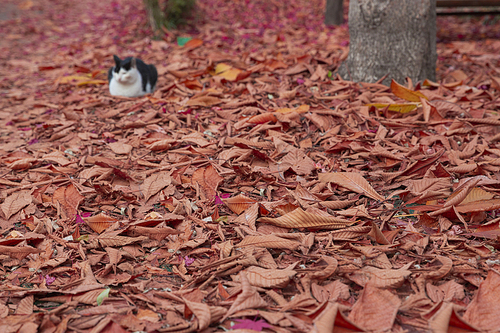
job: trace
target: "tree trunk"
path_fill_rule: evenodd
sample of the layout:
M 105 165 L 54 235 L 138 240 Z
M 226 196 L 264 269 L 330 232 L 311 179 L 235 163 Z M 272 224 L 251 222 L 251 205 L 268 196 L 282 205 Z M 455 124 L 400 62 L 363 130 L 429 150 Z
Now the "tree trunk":
M 144 0 L 144 3 L 150 24 L 154 32 L 157 33 L 159 30 L 164 24 L 164 18 L 158 2 L 158 0 Z
M 343 0 L 327 0 L 326 2 L 325 21 L 324 21 L 326 25 L 341 25 L 343 22 Z
M 436 0 L 350 0 L 349 15 L 350 48 L 347 60 L 339 67 L 339 74 L 346 80 L 370 82 L 377 81 L 387 74 L 389 76 L 382 82 L 388 86 L 392 78 L 403 85 L 407 76 L 415 81 L 426 79 L 435 80 L 436 61 L 437 57 L 436 48 Z

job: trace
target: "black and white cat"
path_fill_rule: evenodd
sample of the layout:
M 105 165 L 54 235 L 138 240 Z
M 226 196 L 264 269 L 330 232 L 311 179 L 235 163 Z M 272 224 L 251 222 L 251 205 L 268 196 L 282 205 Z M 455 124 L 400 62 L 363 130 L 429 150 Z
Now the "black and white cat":
M 155 88 L 158 76 L 157 71 L 154 65 L 148 65 L 138 58 L 128 57 L 122 60 L 118 56 L 114 55 L 115 66 L 108 70 L 109 90 L 111 95 L 129 97 L 137 97 L 153 92 Z

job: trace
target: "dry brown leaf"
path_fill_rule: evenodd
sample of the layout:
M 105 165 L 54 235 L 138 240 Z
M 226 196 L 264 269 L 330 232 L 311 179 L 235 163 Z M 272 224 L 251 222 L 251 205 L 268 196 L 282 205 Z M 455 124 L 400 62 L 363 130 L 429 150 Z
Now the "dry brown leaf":
M 429 282 L 426 285 L 426 293 L 431 300 L 435 303 L 438 303 L 444 300 L 446 301 L 450 301 L 453 299 L 461 300 L 465 298 L 464 287 L 458 283 L 451 280 L 439 285 L 434 285 Z
M 97 305 L 97 296 L 98 296 L 107 289 L 105 289 L 101 287 L 100 289 L 98 285 L 92 288 L 93 290 L 86 291 L 81 294 L 77 295 L 79 294 L 73 296 L 73 300 L 83 304 L 96 305 Z
M 32 197 L 30 191 L 20 191 L 14 193 L 7 197 L 1 205 L 1 208 L 6 218 L 9 219 L 13 215 L 20 211 L 23 208 L 32 203 Z
M 460 205 L 464 205 L 473 202 L 489 200 L 493 199 L 495 195 L 492 193 L 486 191 L 478 187 L 473 187 L 475 188 L 472 188 L 463 201 L 461 201 Z
M 221 103 L 222 102 L 219 98 L 211 96 L 199 96 L 201 97 L 196 97 L 189 100 L 186 104 L 188 106 L 202 106 L 207 107 L 217 105 Z
M 329 302 L 326 307 L 321 313 L 314 321 L 314 327 L 311 333 L 327 333 L 332 332 L 336 329 L 340 331 L 343 329 L 347 330 L 351 332 L 364 332 L 364 330 L 357 326 L 351 321 L 347 318 L 346 318 L 342 312 L 345 308 L 343 306 L 337 303 Z
M 393 326 L 399 308 L 401 304 L 401 300 L 389 290 L 379 288 L 369 282 L 365 287 L 362 294 L 353 307 L 351 312 L 347 318 L 366 330 L 390 330 Z
M 377 193 L 369 183 L 365 180 L 361 174 L 352 172 L 335 172 L 333 173 L 322 173 L 318 174 L 318 179 L 322 182 L 332 182 L 338 185 L 346 188 L 358 193 L 364 194 L 369 197 L 381 201 L 385 201 L 384 197 Z
M 126 155 L 130 154 L 133 148 L 131 145 L 125 143 L 119 142 L 114 142 L 109 144 L 108 143 L 109 148 L 116 154 L 122 155 Z
M 210 324 L 212 322 L 211 317 L 211 312 L 209 306 L 203 303 L 199 302 L 192 302 L 186 299 L 183 299 L 185 303 L 185 304 L 196 317 L 198 321 L 198 325 L 197 330 L 200 331 L 206 329 Z
M 277 218 L 260 217 L 257 222 L 270 223 L 281 227 L 290 228 L 304 228 L 327 229 L 337 229 L 347 227 L 357 222 L 331 216 L 320 216 L 303 211 L 300 207 L 287 214 Z
M 215 168 L 211 164 L 205 168 L 201 168 L 196 170 L 193 174 L 191 182 L 193 184 L 197 183 L 201 188 L 208 199 L 211 200 L 215 197 L 217 193 L 217 189 L 219 185 L 224 179 L 217 172 Z
M 255 287 L 251 286 L 246 276 L 245 272 L 239 272 L 242 291 L 237 297 L 226 314 L 223 319 L 230 317 L 233 313 L 247 309 L 259 308 L 266 307 L 267 303 L 262 298 L 257 291 Z
M 325 285 L 321 285 L 321 286 L 316 283 L 312 283 L 311 288 L 311 293 L 318 301 L 322 303 L 328 301 L 335 302 L 341 299 L 349 299 L 350 295 L 349 287 L 337 280 Z
M 172 180 L 168 172 L 158 172 L 153 174 L 149 177 L 145 179 L 141 187 L 143 195 L 144 195 L 145 201 L 148 201 L 150 197 L 156 194 L 161 190 L 171 184 Z
M 29 315 L 33 313 L 33 303 L 34 299 L 33 295 L 30 295 L 25 297 L 18 303 L 16 311 L 16 315 Z
M 240 247 L 248 246 L 252 246 L 268 248 L 273 248 L 288 249 L 293 250 L 299 247 L 300 243 L 295 241 L 279 237 L 275 235 L 264 235 L 262 236 L 247 236 L 237 245 Z
M 59 187 L 54 193 L 52 200 L 53 204 L 59 204 L 63 209 L 64 214 L 66 215 L 62 217 L 71 219 L 76 216 L 78 207 L 85 197 L 81 195 L 77 189 L 73 184 L 69 184 L 68 186 L 64 187 Z
M 168 150 L 171 146 L 172 140 L 170 139 L 163 139 L 165 140 L 160 140 L 155 142 L 150 145 L 149 146 L 148 148 L 153 151 L 157 151 Z
M 290 168 L 298 174 L 301 175 L 308 175 L 315 170 L 316 170 L 316 166 L 313 160 L 308 157 L 304 152 L 298 149 L 295 149 L 290 152 L 284 157 L 282 158 L 281 163 L 285 165 L 290 165 Z
M 452 15 L 437 16 L 437 82 L 411 80 L 404 86 L 351 81 L 337 76 L 337 69 L 349 52 L 348 25 L 324 30 L 324 0 L 273 2 L 271 13 L 267 1 L 197 1 L 203 20 L 184 32 L 164 31 L 160 40 L 153 39 L 146 10 L 130 0 L 109 3 L 90 0 L 82 2 L 24 0 L 18 4 L 7 0 L 0 11 L 2 59 L 0 69 L 0 185 L 1 189 L 0 290 L 6 296 L 0 300 L 0 330 L 9 331 L 172 331 L 249 330 L 229 326 L 234 321 L 265 332 L 400 331 L 495 331 L 497 318 L 494 275 L 500 225 L 495 217 L 500 208 L 499 87 L 500 21 L 468 20 Z M 115 54 L 121 57 L 137 56 L 158 70 L 157 88 L 152 94 L 131 98 L 110 95 L 106 79 Z M 332 172 L 358 177 L 324 182 L 324 174 Z M 456 304 L 469 304 L 463 320 L 464 308 Z M 95 303 L 109 292 L 102 305 Z M 355 305 L 353 310 L 338 304 Z
M 499 266 L 495 265 L 493 270 L 490 270 L 485 280 L 479 287 L 471 302 L 468 306 L 463 318 L 471 324 L 477 327 L 483 331 L 494 331 L 500 329 L 500 324 L 497 319 L 500 314 L 500 305 L 496 300 L 500 296 L 499 293 L 498 286 L 500 282 L 500 275 L 498 271 Z
M 260 207 L 258 203 L 255 203 L 246 210 L 239 216 L 234 220 L 234 223 L 248 225 L 251 229 L 255 231 L 256 229 L 255 223 L 257 218 L 259 214 L 259 207 Z
M 101 235 L 100 235 L 96 238 L 101 246 L 104 247 L 119 247 L 131 244 L 136 242 L 140 242 L 148 239 L 149 238 L 143 236 L 135 237 L 131 237 L 119 236 L 103 234 Z
M 66 158 L 63 153 L 57 150 L 51 153 L 43 155 L 42 159 L 44 160 L 53 162 L 63 166 L 69 165 L 72 162 Z
M 43 251 L 36 249 L 29 246 L 8 246 L 0 245 L 0 252 L 8 255 L 13 258 L 19 259 L 19 260 L 23 259 L 28 255 L 34 253 L 39 253 Z
M 267 269 L 255 266 L 251 266 L 245 270 L 249 283 L 253 286 L 267 288 L 285 288 L 288 284 L 291 278 L 292 278 L 296 275 L 295 271 L 286 269 L 282 270 L 278 269 Z
M 459 204 L 466 198 L 469 193 L 481 180 L 482 179 L 476 178 L 470 180 L 453 192 L 451 196 L 447 199 L 443 206 L 444 207 L 455 206 Z
M 338 266 L 338 262 L 335 258 L 326 256 L 322 256 L 321 259 L 327 263 L 327 266 L 322 270 L 321 270 L 314 272 L 310 275 L 311 279 L 325 280 L 326 279 L 333 275 L 335 271 L 336 271 Z
M 80 183 L 82 183 L 94 177 L 107 176 L 112 174 L 112 169 L 110 168 L 105 168 L 97 166 L 93 166 L 93 167 L 83 170 L 79 175 Z
M 269 113 L 265 113 L 250 117 L 246 122 L 250 124 L 261 124 L 269 122 L 276 122 L 277 120 L 276 116 L 272 113 L 268 112 Z
M 490 199 L 492 200 L 477 201 L 471 202 L 457 206 L 456 207 L 457 211 L 461 213 L 473 213 L 489 211 L 495 210 L 500 208 L 500 199 Z
M 429 321 L 429 328 L 435 332 L 442 331 L 445 329 L 451 328 L 453 330 L 465 330 L 468 332 L 480 332 L 484 331 L 472 325 L 458 314 L 464 309 L 462 307 L 456 304 L 449 302 L 442 302 L 438 304 L 438 310 L 432 312 L 433 316 L 426 316 Z
M 210 143 L 210 142 L 206 140 L 202 134 L 198 132 L 193 132 L 193 133 L 186 135 L 185 134 L 182 138 L 182 141 L 184 141 L 197 145 L 201 147 L 205 147 L 211 144 Z
M 131 236 L 142 235 L 146 236 L 151 239 L 160 241 L 166 238 L 167 236 L 172 235 L 180 234 L 181 232 L 171 228 L 167 227 L 158 227 L 152 228 L 137 226 L 129 226 L 128 230 Z
M 84 221 L 88 224 L 91 229 L 100 234 L 101 233 L 107 229 L 113 224 L 117 222 L 118 220 L 104 213 L 100 213 L 91 217 L 85 218 L 84 217 Z
M 369 284 L 376 288 L 397 288 L 402 285 L 404 281 L 412 272 L 407 269 L 413 264 L 411 263 L 404 266 L 399 269 L 379 269 L 374 267 L 368 266 L 361 268 L 363 269 L 358 270 L 350 275 L 349 278 L 356 283 L 361 286 L 366 286 L 364 285 Z
M 323 207 L 328 208 L 334 210 L 336 210 L 344 208 L 354 203 L 356 201 L 352 200 L 347 200 L 345 201 L 321 201 L 319 204 Z
M 137 318 L 141 320 L 145 320 L 149 322 L 157 322 L 159 321 L 159 317 L 157 313 L 151 310 L 147 309 L 139 309 L 137 313 Z
M 426 273 L 424 277 L 434 279 L 438 279 L 440 280 L 451 272 L 453 265 L 453 264 L 452 260 L 446 257 L 439 255 L 435 257 L 438 260 L 442 263 L 442 265 L 439 269 Z
M 249 198 L 242 194 L 240 194 L 236 196 L 231 198 L 221 200 L 228 206 L 229 210 L 230 209 L 236 214 L 240 214 L 243 212 L 256 202 L 256 201 L 250 198 Z

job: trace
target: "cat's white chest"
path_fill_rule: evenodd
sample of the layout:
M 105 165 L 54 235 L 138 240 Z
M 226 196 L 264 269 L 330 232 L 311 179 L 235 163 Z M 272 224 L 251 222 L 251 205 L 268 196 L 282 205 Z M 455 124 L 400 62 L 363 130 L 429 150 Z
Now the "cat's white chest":
M 128 97 L 136 97 L 145 95 L 145 93 L 142 89 L 142 80 L 139 74 L 137 80 L 131 84 L 125 84 L 121 83 L 115 78 L 111 79 L 109 86 L 109 90 L 111 95 Z

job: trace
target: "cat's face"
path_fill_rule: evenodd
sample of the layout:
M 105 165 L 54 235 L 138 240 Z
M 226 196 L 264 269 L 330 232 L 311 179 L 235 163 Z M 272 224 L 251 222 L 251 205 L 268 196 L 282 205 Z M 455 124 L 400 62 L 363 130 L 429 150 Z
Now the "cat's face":
M 116 56 L 114 56 L 115 63 L 115 67 L 113 71 L 113 78 L 118 82 L 123 85 L 131 85 L 135 83 L 138 79 L 140 75 L 136 67 L 136 63 L 135 58 L 127 58 L 122 60 Z

